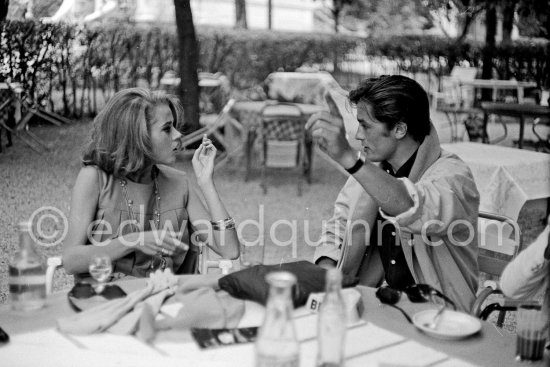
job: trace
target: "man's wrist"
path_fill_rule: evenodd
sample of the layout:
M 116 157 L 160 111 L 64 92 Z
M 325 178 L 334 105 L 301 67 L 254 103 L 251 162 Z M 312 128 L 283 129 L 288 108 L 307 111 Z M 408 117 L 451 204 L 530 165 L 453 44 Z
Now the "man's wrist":
M 348 170 L 354 166 L 360 158 L 360 154 L 356 152 L 351 151 L 347 151 L 342 157 L 340 161 L 341 166 L 345 169 Z

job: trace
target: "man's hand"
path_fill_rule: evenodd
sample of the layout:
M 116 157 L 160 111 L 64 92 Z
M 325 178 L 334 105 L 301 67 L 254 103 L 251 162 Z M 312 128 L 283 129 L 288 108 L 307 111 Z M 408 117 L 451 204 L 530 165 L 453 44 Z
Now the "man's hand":
M 313 114 L 306 123 L 305 128 L 311 130 L 312 137 L 322 150 L 343 167 L 347 169 L 351 167 L 355 164 L 357 155 L 346 139 L 346 134 L 343 121 L 337 106 L 331 96 L 328 93 L 326 97 L 330 112 L 321 112 Z
M 321 259 L 317 261 L 316 265 L 326 269 L 335 268 L 337 264 L 337 262 L 327 257 L 322 257 Z

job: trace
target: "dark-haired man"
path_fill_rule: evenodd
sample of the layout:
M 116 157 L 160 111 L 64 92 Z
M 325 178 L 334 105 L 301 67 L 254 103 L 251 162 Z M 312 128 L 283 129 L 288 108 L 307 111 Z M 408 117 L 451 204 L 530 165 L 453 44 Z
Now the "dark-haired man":
M 416 81 L 403 76 L 394 75 L 367 79 L 349 94 L 349 100 L 357 109 L 358 128 L 355 137 L 361 142 L 362 150 L 359 156 L 345 138 L 344 120 L 353 117 L 341 104 L 336 105 L 334 91 L 326 95 L 331 111 L 313 115 L 307 123 L 314 139 L 330 157 L 349 172 L 351 176 L 337 198 L 334 214 L 324 229 L 321 244 L 316 250 L 314 262 L 322 266 L 335 266 L 338 261 L 346 274 L 359 276 L 361 284 L 377 287 L 384 281 L 394 288 L 401 289 L 416 283 L 427 283 L 441 290 L 452 299 L 460 309 L 468 312 L 474 300 L 478 282 L 477 249 L 477 226 L 479 195 L 470 170 L 458 157 L 442 150 L 435 130 L 430 121 L 428 95 Z

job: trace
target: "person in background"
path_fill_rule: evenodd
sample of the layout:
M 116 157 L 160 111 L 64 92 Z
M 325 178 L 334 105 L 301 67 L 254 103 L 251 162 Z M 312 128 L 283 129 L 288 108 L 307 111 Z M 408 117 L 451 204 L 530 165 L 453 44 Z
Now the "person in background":
M 336 104 L 333 90 L 326 97 L 331 111 L 312 115 L 306 126 L 319 146 L 338 164 L 348 171 L 350 177 L 340 192 L 335 203 L 334 214 L 323 230 L 322 238 L 314 256 L 314 263 L 324 267 L 339 265 L 346 274 L 359 277 L 361 284 L 376 287 L 385 282 L 393 288 L 401 289 L 416 283 L 426 283 L 441 290 L 463 310 L 468 312 L 473 303 L 478 285 L 477 244 L 477 227 L 479 196 L 471 171 L 458 157 L 441 149 L 437 134 L 430 120 L 428 96 L 422 87 L 412 79 L 396 75 L 365 79 L 349 95 L 349 100 L 357 109 L 358 128 L 355 137 L 361 142 L 362 152 L 355 151 L 346 140 L 344 121 L 355 118 L 342 103 Z M 341 258 L 343 246 L 347 246 L 345 258 Z
M 205 137 L 193 156 L 192 163 L 198 185 L 206 203 L 191 186 L 185 173 L 172 168 L 181 145 L 181 135 L 175 127 L 179 125 L 182 110 L 176 98 L 161 91 L 151 91 L 140 88 L 129 88 L 116 93 L 94 120 L 90 140 L 84 150 L 81 169 L 74 185 L 71 202 L 68 234 L 64 241 L 63 264 L 67 272 L 82 277 L 87 276 L 89 263 L 95 256 L 106 255 L 112 259 L 115 273 L 143 277 L 157 269 L 170 268 L 176 274 L 195 272 L 197 257 L 197 241 L 203 241 L 223 258 L 234 259 L 239 256 L 239 245 L 234 223 L 220 199 L 213 179 L 213 171 L 216 149 L 210 140 Z
M 549 223 L 532 244 L 525 249 L 511 262 L 506 267 L 501 277 L 500 283 L 503 293 L 507 296 L 514 299 L 533 299 L 540 295 L 546 290 L 546 303 L 550 306 L 549 298 L 550 292 L 548 292 L 550 273 L 550 223 Z

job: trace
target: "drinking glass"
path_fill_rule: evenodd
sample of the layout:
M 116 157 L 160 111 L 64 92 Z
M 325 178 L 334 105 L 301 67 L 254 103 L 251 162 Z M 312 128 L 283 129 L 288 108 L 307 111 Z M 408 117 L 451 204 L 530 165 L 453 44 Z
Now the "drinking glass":
M 89 267 L 89 273 L 98 283 L 95 290 L 97 294 L 102 293 L 105 288 L 105 283 L 111 274 L 112 270 L 112 265 L 110 257 L 103 255 L 95 256 L 91 261 Z
M 518 307 L 516 333 L 517 331 L 516 348 L 516 356 L 519 361 L 537 361 L 543 358 L 546 340 L 547 332 L 548 315 L 540 304 L 523 304 Z

